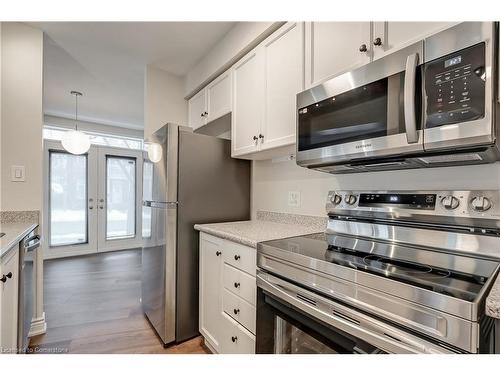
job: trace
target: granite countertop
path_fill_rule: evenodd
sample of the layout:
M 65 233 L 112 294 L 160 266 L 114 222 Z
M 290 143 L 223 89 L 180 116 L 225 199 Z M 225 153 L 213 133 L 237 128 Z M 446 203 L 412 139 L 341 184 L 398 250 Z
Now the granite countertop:
M 500 273 L 496 279 L 488 296 L 487 297 L 485 306 L 486 310 L 486 315 L 500 320 Z
M 207 224 L 198 224 L 194 226 L 196 230 L 251 247 L 256 248 L 258 242 L 309 234 L 323 232 L 325 231 L 327 219 L 322 217 L 287 214 L 259 211 L 256 220 L 232 222 Z
M 0 211 L 0 231 L 6 234 L 0 238 L 0 259 L 7 255 L 21 240 L 38 226 L 39 211 Z
M 35 223 L 2 223 L 0 226 L 0 232 L 4 232 L 6 234 L 0 238 L 0 258 L 4 257 L 9 251 L 27 235 L 39 225 Z

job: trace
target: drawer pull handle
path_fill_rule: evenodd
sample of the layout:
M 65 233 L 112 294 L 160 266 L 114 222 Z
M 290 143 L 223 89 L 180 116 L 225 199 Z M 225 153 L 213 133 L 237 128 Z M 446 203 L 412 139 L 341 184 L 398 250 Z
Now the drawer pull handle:
M 233 311 L 235 315 L 239 313 L 240 311 L 240 310 L 235 308 Z
M 216 251 L 216 256 L 220 256 L 221 255 L 221 251 Z
M 235 282 L 234 285 L 235 288 L 239 288 L 240 287 L 240 283 L 239 282 Z
M 235 255 L 234 258 L 235 260 L 239 260 L 241 258 L 240 255 Z
M 12 272 L 10 272 L 6 275 L 7 277 L 7 278 L 11 279 L 13 275 Z
M 7 277 L 4 275 L 0 278 L 0 282 L 1 280 L 4 284 L 7 280 Z
M 232 336 L 231 339 L 234 344 L 237 340 L 237 336 Z

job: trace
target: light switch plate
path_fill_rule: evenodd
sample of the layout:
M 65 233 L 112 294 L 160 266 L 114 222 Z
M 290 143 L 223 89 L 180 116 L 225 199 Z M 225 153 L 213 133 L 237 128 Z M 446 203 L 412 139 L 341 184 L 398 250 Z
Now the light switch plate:
M 301 203 L 301 195 L 300 191 L 289 191 L 288 194 L 288 206 L 293 207 L 300 207 Z
M 25 182 L 25 166 L 11 166 L 11 181 L 14 182 Z

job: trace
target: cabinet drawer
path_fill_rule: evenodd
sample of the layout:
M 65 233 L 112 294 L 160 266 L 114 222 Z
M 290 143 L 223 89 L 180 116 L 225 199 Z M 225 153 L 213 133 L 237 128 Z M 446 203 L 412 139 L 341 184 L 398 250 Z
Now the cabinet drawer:
M 255 335 L 256 315 L 256 311 L 255 307 L 250 304 L 246 301 L 240 298 L 226 289 L 225 288 L 223 296 L 223 308 L 226 313 L 237 321 L 247 329 Z
M 221 354 L 255 354 L 255 336 L 240 325 L 225 313 L 221 313 L 225 329 L 221 341 L 221 347 L 222 349 Z
M 255 277 L 249 275 L 225 263 L 223 269 L 223 283 L 225 288 L 248 302 L 255 307 L 256 295 L 256 281 Z
M 228 241 L 224 241 L 224 249 L 223 253 L 224 261 L 229 264 L 253 276 L 257 275 L 256 274 L 256 249 L 238 244 Z

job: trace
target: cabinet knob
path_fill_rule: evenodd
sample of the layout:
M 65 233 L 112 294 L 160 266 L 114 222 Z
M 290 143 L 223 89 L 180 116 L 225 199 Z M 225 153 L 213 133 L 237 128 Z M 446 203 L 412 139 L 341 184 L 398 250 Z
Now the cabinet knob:
M 238 314 L 240 311 L 240 310 L 235 308 L 234 311 L 233 309 L 234 314 Z
M 4 275 L 0 278 L 0 282 L 1 280 L 4 284 L 7 280 L 7 279 L 6 275 Z
M 232 336 L 231 339 L 234 344 L 237 340 L 237 336 Z
M 362 52 L 367 52 L 367 46 L 366 44 L 362 44 L 359 48 L 359 51 Z
M 382 44 L 382 39 L 379 37 L 377 37 L 373 42 L 374 45 L 377 46 L 381 46 Z
M 234 255 L 234 258 L 236 261 L 240 259 L 241 258 L 240 255 Z
M 239 282 L 235 282 L 234 285 L 235 288 L 239 288 L 240 287 L 240 283 Z
M 204 114 L 204 116 L 208 116 L 208 112 L 205 111 Z
M 12 278 L 13 275 L 12 272 L 9 272 L 6 276 L 8 277 L 6 278 L 10 278 L 8 279 Z
M 263 143 L 264 135 L 263 134 L 259 134 L 259 137 L 262 141 Z
M 258 139 L 258 137 L 254 135 L 253 138 L 254 141 L 257 141 Z
M 216 256 L 220 256 L 221 255 L 221 251 L 216 251 Z

